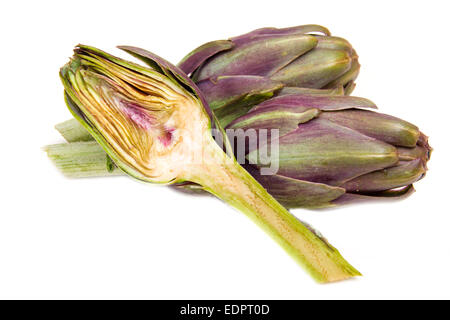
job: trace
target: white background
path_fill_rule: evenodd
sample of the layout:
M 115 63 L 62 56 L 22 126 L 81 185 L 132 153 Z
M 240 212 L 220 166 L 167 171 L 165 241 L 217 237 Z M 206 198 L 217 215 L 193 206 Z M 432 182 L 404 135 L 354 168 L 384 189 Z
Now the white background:
M 449 152 L 449 22 L 446 1 L 230 1 L 55 1 L 4 2 L 0 11 L 1 49 L 0 100 L 1 118 L 0 285 L 0 298 L 205 298 L 266 299 L 365 298 L 449 298 L 450 276 Z M 193 197 L 175 192 L 165 187 L 141 184 L 125 177 L 76 180 L 65 179 L 55 168 L 40 148 L 44 145 L 64 141 L 52 127 L 70 116 L 63 102 L 63 90 L 58 77 L 58 69 L 71 57 L 73 47 L 78 43 L 89 44 L 125 57 L 115 46 L 122 44 L 141 46 L 175 63 L 193 48 L 207 41 L 238 35 L 260 27 L 285 27 L 310 23 L 326 25 L 334 35 L 346 37 L 357 49 L 362 67 L 355 95 L 368 97 L 376 102 L 381 110 L 403 118 L 418 125 L 430 138 L 434 150 L 427 177 L 416 185 L 417 192 L 404 201 L 357 205 L 322 211 L 294 210 L 295 214 L 318 228 L 364 276 L 354 280 L 325 285 L 317 284 L 265 234 L 243 215 L 212 197 Z

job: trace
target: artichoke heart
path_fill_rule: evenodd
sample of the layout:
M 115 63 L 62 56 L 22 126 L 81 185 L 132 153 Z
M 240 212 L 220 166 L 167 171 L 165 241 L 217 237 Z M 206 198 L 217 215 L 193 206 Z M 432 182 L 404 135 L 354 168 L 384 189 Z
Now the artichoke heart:
M 128 62 L 123 62 L 110 57 L 98 50 L 83 46 L 77 49 L 75 58 L 62 69 L 61 73 L 66 89 L 68 103 L 72 110 L 79 108 L 89 130 L 94 131 L 93 136 L 110 150 L 115 161 L 125 172 L 136 172 L 138 178 L 155 182 L 169 182 L 177 180 L 181 175 L 182 166 L 177 166 L 177 159 L 188 157 L 196 153 L 195 147 L 201 143 L 189 143 L 189 139 L 193 139 L 200 133 L 208 130 L 209 123 L 201 104 L 186 88 L 174 84 L 167 76 Z

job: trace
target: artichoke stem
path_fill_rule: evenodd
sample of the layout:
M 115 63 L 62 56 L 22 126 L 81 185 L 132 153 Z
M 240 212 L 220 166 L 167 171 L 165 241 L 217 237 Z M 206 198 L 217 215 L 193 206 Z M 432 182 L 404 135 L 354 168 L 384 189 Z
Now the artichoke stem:
M 88 141 L 94 141 L 94 139 L 78 120 L 73 118 L 66 121 L 59 123 L 55 126 L 56 130 L 69 142 Z
M 233 159 L 228 156 L 214 144 L 211 149 L 214 160 L 209 161 L 208 166 L 202 166 L 200 174 L 195 177 L 191 177 L 191 181 L 201 184 L 206 190 L 237 209 L 243 212 L 271 236 L 302 266 L 308 271 L 315 280 L 322 283 L 343 280 L 355 276 L 362 275 L 353 267 L 323 238 L 306 226 L 273 198 L 255 179 Z M 221 157 L 220 161 L 216 160 Z
M 71 178 L 76 178 L 95 177 L 121 175 L 124 173 L 119 169 L 110 161 L 108 156 L 96 141 L 81 141 L 79 142 L 74 142 L 50 145 L 43 148 L 45 152 L 47 152 L 48 157 L 65 176 Z

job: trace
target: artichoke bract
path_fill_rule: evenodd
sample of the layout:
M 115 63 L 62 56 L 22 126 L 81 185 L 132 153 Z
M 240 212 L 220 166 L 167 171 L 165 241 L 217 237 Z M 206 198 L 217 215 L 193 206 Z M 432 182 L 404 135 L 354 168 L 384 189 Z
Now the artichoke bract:
M 371 101 L 356 97 L 340 96 L 297 95 L 293 94 L 267 100 L 255 107 L 248 113 L 231 122 L 228 127 L 233 134 L 240 128 L 244 134 L 250 129 L 258 131 L 275 129 L 280 131 L 277 141 L 279 150 L 278 171 L 273 175 L 261 175 L 260 170 L 268 163 L 260 163 L 258 155 L 259 149 L 271 150 L 270 139 L 266 144 L 260 143 L 252 148 L 247 146 L 246 153 L 247 159 L 255 159 L 252 164 L 247 161 L 245 168 L 279 201 L 287 207 L 319 207 L 339 203 L 368 199 L 378 197 L 391 197 L 400 196 L 412 190 L 412 184 L 424 176 L 431 151 L 425 135 L 414 125 L 398 118 L 368 110 L 376 107 Z
M 71 61 L 62 68 L 60 74 L 65 90 L 66 103 L 74 116 L 94 138 L 119 168 L 131 177 L 147 182 L 169 184 L 187 182 L 195 183 L 241 211 L 251 218 L 276 240 L 296 261 L 306 268 L 315 279 L 322 282 L 334 281 L 348 278 L 359 274 L 324 238 L 294 217 L 265 190 L 260 184 L 217 144 L 213 137 L 211 129 L 214 117 L 198 88 L 181 70 L 159 57 L 147 51 L 132 47 L 118 47 L 143 61 L 148 67 L 125 61 L 92 47 L 79 45 Z
M 329 88 L 347 94 L 352 92 L 360 67 L 357 54 L 347 40 L 331 36 L 329 31 L 324 27 L 316 25 L 306 25 L 282 29 L 272 28 L 262 28 L 228 40 L 212 41 L 201 46 L 191 52 L 179 63 L 179 67 L 195 81 L 224 127 L 237 117 L 243 115 L 253 106 L 276 95 L 295 92 L 297 88 L 303 88 L 318 89 Z

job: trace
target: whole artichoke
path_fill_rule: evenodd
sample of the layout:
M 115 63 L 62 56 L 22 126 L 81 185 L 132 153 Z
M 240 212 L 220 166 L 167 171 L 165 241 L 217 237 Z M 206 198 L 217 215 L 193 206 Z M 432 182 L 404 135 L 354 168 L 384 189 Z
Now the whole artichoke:
M 277 141 L 279 148 L 278 172 L 274 175 L 262 175 L 259 170 L 268 163 L 261 163 L 258 153 L 260 149 L 272 151 L 270 138 L 266 144 L 260 143 L 252 148 L 247 145 L 246 152 L 247 159 L 257 159 L 252 163 L 248 163 L 245 167 L 277 200 L 287 207 L 318 207 L 372 197 L 390 197 L 403 195 L 412 189 L 412 184 L 424 176 L 431 151 L 425 135 L 414 125 L 398 118 L 364 109 L 376 107 L 369 100 L 346 96 L 329 96 L 297 95 L 293 94 L 273 98 L 260 104 L 228 125 L 227 132 L 234 134 L 238 128 L 243 135 L 248 130 L 279 130 L 279 137 Z
M 304 88 L 314 89 L 327 88 L 331 89 L 327 93 L 341 93 L 350 94 L 355 86 L 354 82 L 359 72 L 358 56 L 350 44 L 344 39 L 330 36 L 330 32 L 326 28 L 316 25 L 306 25 L 282 29 L 268 28 L 258 29 L 243 35 L 225 40 L 212 41 L 201 46 L 191 52 L 179 63 L 179 67 L 193 79 L 204 94 L 208 102 L 224 127 L 237 117 L 243 115 L 253 106 L 277 94 L 294 93 L 302 93 Z

